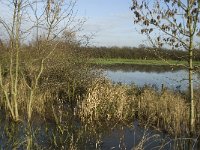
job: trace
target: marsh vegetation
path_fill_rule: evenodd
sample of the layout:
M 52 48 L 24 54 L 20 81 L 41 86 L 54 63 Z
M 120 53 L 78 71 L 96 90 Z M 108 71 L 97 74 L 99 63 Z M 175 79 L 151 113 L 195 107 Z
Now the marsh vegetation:
M 158 149 L 188 149 L 188 143 L 194 149 L 198 149 L 200 130 L 200 102 L 198 89 L 194 90 L 195 110 L 196 111 L 193 137 L 191 136 L 190 123 L 190 96 L 187 92 L 173 91 L 164 86 L 160 91 L 150 86 L 140 87 L 136 85 L 116 84 L 104 77 L 102 71 L 98 70 L 97 66 L 91 65 L 91 55 L 88 51 L 88 37 L 84 40 L 79 40 L 78 35 L 84 21 L 76 18 L 73 11 L 77 1 L 49 0 L 47 1 L 9 0 L 2 4 L 10 10 L 11 14 L 8 20 L 0 16 L 0 25 L 5 36 L 0 43 L 0 110 L 1 114 L 0 119 L 0 149 L 68 149 L 72 150 L 79 149 L 132 149 L 136 150 L 153 148 Z M 26 39 L 30 39 L 29 35 L 32 35 L 33 39 L 27 42 Z M 27 22 L 30 26 L 23 26 L 23 22 Z M 31 17 L 27 14 L 33 14 Z M 154 60 L 150 60 L 150 64 Z

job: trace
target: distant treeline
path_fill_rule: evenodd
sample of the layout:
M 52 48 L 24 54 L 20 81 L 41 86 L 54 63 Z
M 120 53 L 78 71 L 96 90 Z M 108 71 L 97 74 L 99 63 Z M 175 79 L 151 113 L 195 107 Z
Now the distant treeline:
M 188 56 L 188 52 L 186 51 L 180 50 L 176 50 L 162 49 L 156 50 L 152 48 L 148 48 L 142 47 L 143 48 L 138 48 L 132 47 L 134 48 L 128 47 L 121 47 L 123 48 L 115 47 L 87 47 L 89 48 L 84 48 L 90 56 L 92 58 L 118 58 L 137 59 L 149 59 L 151 60 L 160 59 L 162 58 L 168 60 L 168 59 L 173 60 L 187 60 Z M 200 61 L 200 50 L 194 50 L 194 60 L 199 61 Z

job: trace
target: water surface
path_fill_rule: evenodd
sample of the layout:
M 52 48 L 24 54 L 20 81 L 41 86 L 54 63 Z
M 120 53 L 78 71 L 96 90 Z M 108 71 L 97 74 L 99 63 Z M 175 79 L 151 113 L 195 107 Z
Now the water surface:
M 125 67 L 121 66 L 119 67 L 108 67 L 104 68 L 104 75 L 110 79 L 115 83 L 131 84 L 135 84 L 140 87 L 145 86 L 143 85 L 148 85 L 156 87 L 159 89 L 164 85 L 164 86 L 174 90 L 187 90 L 188 86 L 188 72 L 186 69 L 180 68 L 170 68 L 162 67 L 154 66 L 156 67 L 150 66 L 137 66 Z M 194 73 L 194 87 L 198 86 L 200 82 L 200 77 L 198 73 Z

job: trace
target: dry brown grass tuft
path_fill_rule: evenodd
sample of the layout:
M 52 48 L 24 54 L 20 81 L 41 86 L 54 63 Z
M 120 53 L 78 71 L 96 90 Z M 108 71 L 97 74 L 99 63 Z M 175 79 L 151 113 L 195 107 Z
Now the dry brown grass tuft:
M 176 94 L 170 91 L 165 91 L 161 94 L 153 90 L 149 89 L 145 89 L 139 97 L 138 112 L 139 120 L 144 120 L 150 117 L 151 124 L 159 128 L 161 128 L 165 130 L 169 133 L 177 135 L 182 133 L 188 131 L 189 115 L 189 107 L 185 99 L 183 98 L 178 94 Z
M 189 132 L 189 105 L 185 97 L 184 97 L 179 93 L 175 93 L 168 90 L 164 90 L 160 92 L 154 90 L 154 89 L 146 87 L 140 90 L 126 85 L 113 84 L 109 81 L 104 79 L 99 79 L 94 81 L 89 89 L 87 94 L 81 105 L 80 115 L 83 121 L 89 123 L 114 122 L 118 123 L 123 122 L 131 122 L 136 117 L 141 123 L 146 124 L 148 119 L 148 124 L 151 126 L 167 132 L 172 135 L 184 135 Z M 199 123 L 197 118 L 197 125 Z
M 132 97 L 127 94 L 127 92 L 129 88 L 127 86 L 121 85 L 114 85 L 109 81 L 101 78 L 94 81 L 89 89 L 87 94 L 81 105 L 81 111 L 80 113 L 82 120 L 89 122 L 97 121 L 101 120 L 106 122 L 107 121 L 116 121 L 121 122 L 133 120 L 134 114 L 134 108 L 132 105 L 135 97 L 133 95 Z

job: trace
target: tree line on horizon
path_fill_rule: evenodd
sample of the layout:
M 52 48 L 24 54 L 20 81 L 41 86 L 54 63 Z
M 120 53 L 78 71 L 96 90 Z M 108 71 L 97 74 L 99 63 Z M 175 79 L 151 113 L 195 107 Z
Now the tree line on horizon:
M 63 42 L 60 41 L 58 46 L 65 47 L 71 45 L 75 46 L 76 44 L 76 49 L 80 52 L 86 56 L 90 58 L 115 58 L 128 59 L 157 60 L 163 59 L 165 60 L 169 60 L 186 61 L 188 57 L 188 55 L 187 51 L 181 50 L 175 50 L 163 48 L 157 49 L 150 47 L 141 46 L 137 47 L 116 47 L 118 46 L 109 47 L 101 46 L 103 47 L 89 46 L 81 46 L 80 44 L 63 41 Z M 4 41 L 0 40 L 0 52 L 3 53 L 8 50 L 7 49 L 7 43 Z M 195 49 L 194 52 L 194 60 L 196 61 L 200 61 L 200 49 Z M 30 47 L 34 47 L 35 44 L 34 41 L 26 45 L 25 43 L 22 47 L 30 49 Z
M 157 60 L 161 59 L 170 60 L 175 60 L 182 61 L 187 60 L 188 56 L 188 55 L 187 51 L 179 50 L 174 50 L 162 48 L 153 50 L 155 49 L 151 47 L 144 47 L 141 46 L 137 47 L 84 47 L 84 51 L 86 51 L 90 58 L 114 58 L 133 59 L 138 59 Z M 196 61 L 200 61 L 200 51 L 199 49 L 195 49 L 197 50 L 194 50 L 194 60 Z

